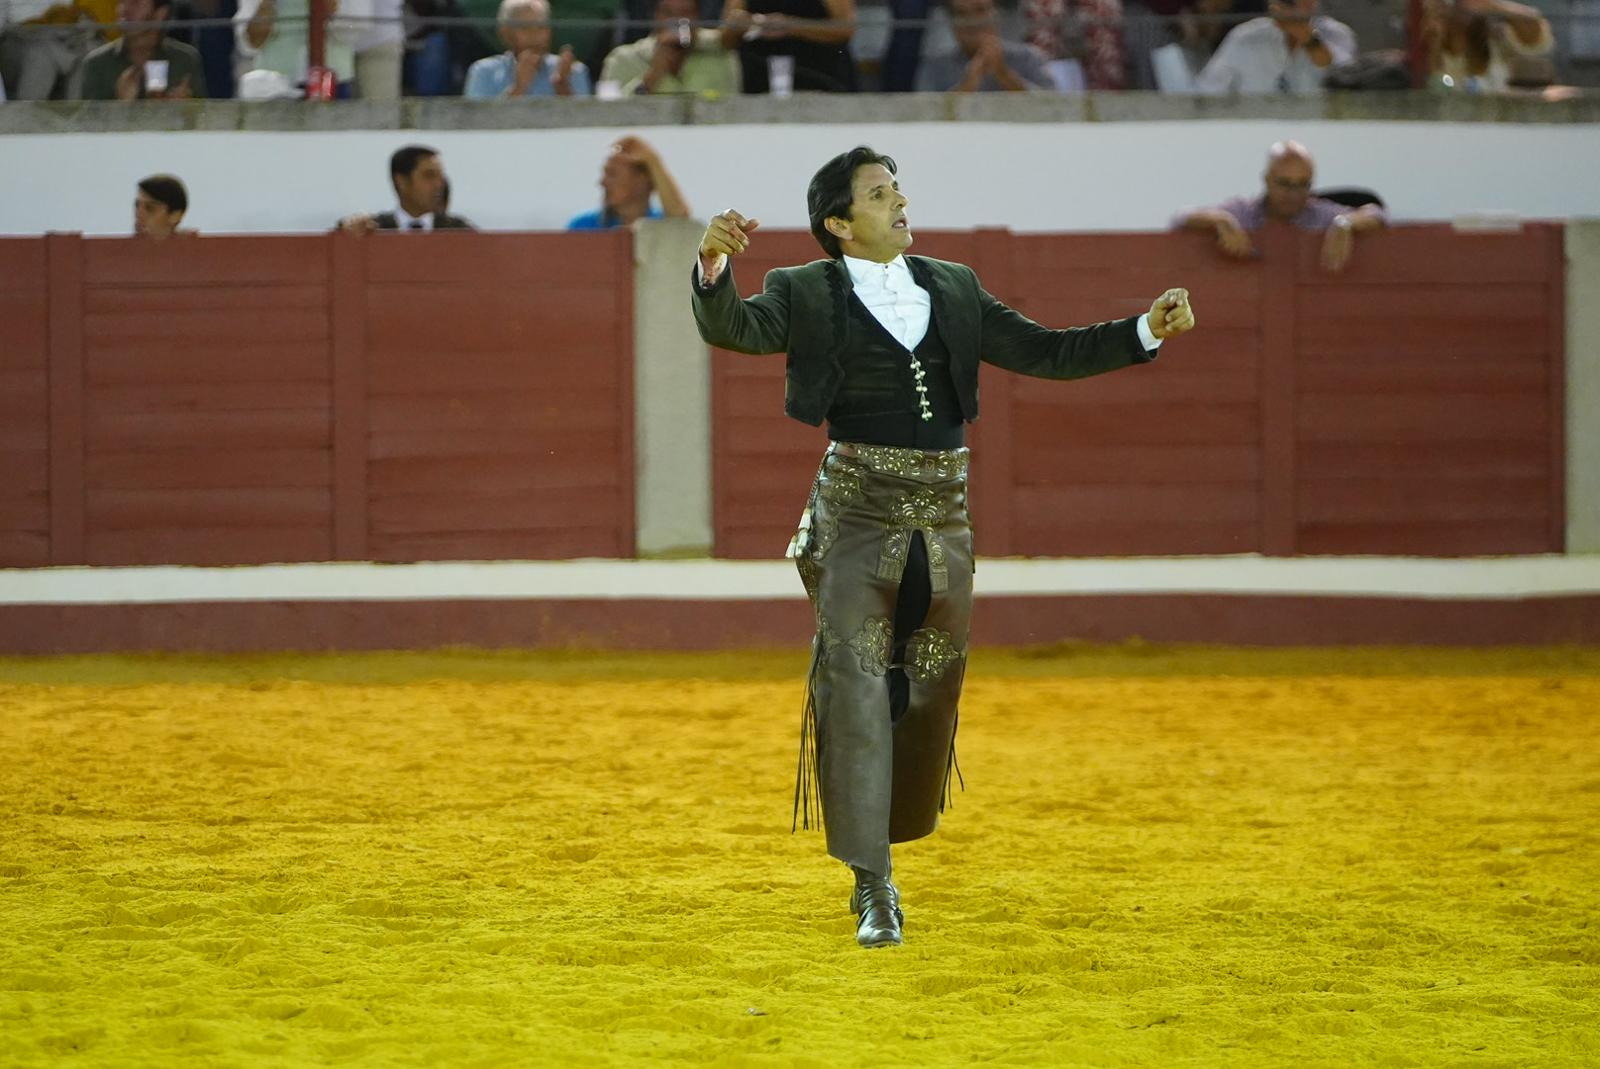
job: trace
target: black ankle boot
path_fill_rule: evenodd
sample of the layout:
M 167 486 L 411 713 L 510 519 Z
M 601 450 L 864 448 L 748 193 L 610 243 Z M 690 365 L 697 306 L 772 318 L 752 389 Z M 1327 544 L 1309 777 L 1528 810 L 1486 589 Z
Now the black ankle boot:
M 899 905 L 898 890 L 889 879 L 862 869 L 855 869 L 856 886 L 851 898 L 851 909 L 858 917 L 857 941 L 861 946 L 870 948 L 903 944 L 904 915 Z

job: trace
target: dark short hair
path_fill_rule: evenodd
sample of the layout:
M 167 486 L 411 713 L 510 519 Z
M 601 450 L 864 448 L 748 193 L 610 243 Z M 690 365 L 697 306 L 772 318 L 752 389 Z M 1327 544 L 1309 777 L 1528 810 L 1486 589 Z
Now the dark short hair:
M 837 238 L 826 229 L 825 220 L 835 217 L 850 219 L 853 199 L 853 181 L 856 171 L 863 165 L 881 164 L 892 174 L 898 173 L 894 159 L 865 146 L 857 147 L 830 160 L 815 173 L 808 187 L 807 198 L 811 232 L 830 257 L 837 258 L 843 254 Z
M 138 181 L 138 188 L 148 196 L 164 205 L 170 212 L 185 212 L 188 206 L 188 199 L 185 186 L 178 177 L 168 174 L 156 174 Z
M 402 176 L 410 178 L 422 160 L 440 155 L 436 149 L 419 145 L 409 145 L 399 149 L 392 154 L 390 161 L 391 180 Z

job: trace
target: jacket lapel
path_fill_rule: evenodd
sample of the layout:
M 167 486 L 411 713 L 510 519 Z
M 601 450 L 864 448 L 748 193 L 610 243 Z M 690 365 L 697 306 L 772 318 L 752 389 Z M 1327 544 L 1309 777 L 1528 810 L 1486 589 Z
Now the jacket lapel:
M 906 260 L 917 283 L 930 293 L 931 319 L 950 353 L 952 361 L 966 364 L 976 359 L 978 325 L 975 321 L 973 295 L 962 291 L 954 285 L 948 273 L 940 268 L 938 264 L 920 256 L 907 256 Z

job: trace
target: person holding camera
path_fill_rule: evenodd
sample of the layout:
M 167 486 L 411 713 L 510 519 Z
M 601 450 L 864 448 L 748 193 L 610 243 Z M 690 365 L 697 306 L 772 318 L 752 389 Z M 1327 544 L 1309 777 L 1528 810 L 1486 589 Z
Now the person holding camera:
M 161 24 L 170 17 L 172 0 L 121 0 L 118 11 L 119 22 L 145 26 L 130 26 L 124 36 L 89 53 L 81 65 L 79 97 L 85 100 L 118 100 L 206 98 L 207 92 L 201 57 L 196 48 L 168 39 Z
M 720 31 L 699 27 L 696 0 L 659 0 L 654 10 L 653 34 L 614 49 L 604 60 L 600 82 L 616 84 L 623 94 L 696 94 L 708 96 L 734 95 L 741 91 L 741 70 L 737 51 L 724 46 Z
M 1353 60 L 1357 49 L 1355 34 L 1347 25 L 1317 13 L 1318 0 L 1269 0 L 1267 16 L 1250 20 L 1230 31 L 1195 80 L 1198 92 L 1211 95 L 1293 93 L 1313 93 L 1321 91 L 1324 76 L 1330 68 Z

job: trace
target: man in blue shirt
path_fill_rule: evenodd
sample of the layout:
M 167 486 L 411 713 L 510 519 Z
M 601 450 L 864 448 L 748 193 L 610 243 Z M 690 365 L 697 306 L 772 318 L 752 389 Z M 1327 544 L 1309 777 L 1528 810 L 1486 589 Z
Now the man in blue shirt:
M 555 55 L 550 54 L 551 37 L 549 0 L 503 0 L 498 15 L 500 37 L 508 48 L 508 52 L 479 60 L 470 67 L 465 81 L 464 96 L 470 99 L 487 99 L 511 97 L 590 95 L 591 89 L 590 76 L 584 64 L 577 61 L 570 45 Z
M 579 215 L 569 222 L 568 230 L 607 229 L 630 224 L 641 218 L 687 218 L 690 214 L 690 208 L 675 180 L 654 148 L 642 139 L 630 135 L 617 140 L 604 164 L 599 184 L 602 190 L 602 205 L 600 209 Z M 659 197 L 661 207 L 652 206 L 652 193 Z

